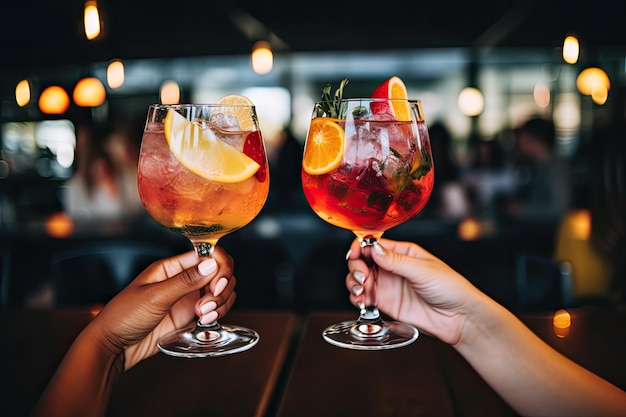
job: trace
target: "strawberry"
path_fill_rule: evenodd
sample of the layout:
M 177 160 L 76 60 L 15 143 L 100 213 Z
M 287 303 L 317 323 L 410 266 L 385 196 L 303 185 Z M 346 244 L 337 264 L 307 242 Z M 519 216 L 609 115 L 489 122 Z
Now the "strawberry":
M 261 135 L 259 131 L 251 131 L 246 138 L 244 145 L 243 152 L 249 157 L 259 164 L 260 166 L 255 175 L 260 182 L 264 182 L 267 175 L 267 159 Z

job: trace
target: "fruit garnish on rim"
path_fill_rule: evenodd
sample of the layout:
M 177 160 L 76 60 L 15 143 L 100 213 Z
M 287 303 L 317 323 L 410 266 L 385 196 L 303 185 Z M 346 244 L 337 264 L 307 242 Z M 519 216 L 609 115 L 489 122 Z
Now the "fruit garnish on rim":
M 248 98 L 244 96 L 235 94 L 231 94 L 218 99 L 217 104 L 232 106 L 242 106 L 240 107 L 230 107 L 222 109 L 222 113 L 234 117 L 238 121 L 240 129 L 243 131 L 249 131 L 254 129 L 254 123 L 253 119 L 249 117 L 250 113 L 250 110 L 248 106 L 254 106 L 254 103 Z
M 378 98 L 392 100 L 388 102 L 372 103 L 372 111 L 376 114 L 387 114 L 391 116 L 396 120 L 401 121 L 411 121 L 411 110 L 409 104 L 405 101 L 392 101 L 396 99 L 408 100 L 408 91 L 403 81 L 397 76 L 392 76 L 386 80 L 374 89 L 371 95 L 371 98 Z
M 205 128 L 188 120 L 173 109 L 169 109 L 164 121 L 164 134 L 174 156 L 190 171 L 209 180 L 226 183 L 236 183 L 241 182 L 253 176 L 259 169 L 260 165 L 250 157 L 220 140 L 210 128 Z
M 348 83 L 348 79 L 344 78 L 333 95 L 331 84 L 327 84 L 322 90 L 321 100 L 315 104 L 315 112 L 316 118 L 312 119 L 307 135 L 302 164 L 304 171 L 311 175 L 320 175 L 328 173 L 339 166 L 343 159 L 345 145 L 344 140 L 345 133 L 342 126 L 337 123 L 341 118 L 345 118 L 345 109 L 342 108 L 343 90 Z
M 343 129 L 334 119 L 325 117 L 320 117 L 312 119 L 309 129 L 308 135 L 304 152 L 302 165 L 305 172 L 312 175 L 319 175 L 327 173 L 338 167 L 341 163 L 343 159 L 344 149 L 344 138 L 345 134 Z

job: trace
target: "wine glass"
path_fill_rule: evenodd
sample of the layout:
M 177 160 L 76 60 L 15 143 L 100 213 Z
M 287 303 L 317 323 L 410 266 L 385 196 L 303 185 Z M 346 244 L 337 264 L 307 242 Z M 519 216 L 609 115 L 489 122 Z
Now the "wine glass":
M 385 231 L 410 219 L 421 211 L 430 197 L 434 180 L 434 174 L 429 136 L 420 100 L 357 98 L 316 102 L 306 139 L 302 165 L 302 181 L 305 197 L 316 214 L 328 223 L 353 231 L 363 247 L 375 245 Z M 323 330 L 323 337 L 327 342 L 340 347 L 361 350 L 379 350 L 405 346 L 416 340 L 419 334 L 417 328 L 400 322 L 383 320 L 376 304 L 376 265 L 372 265 L 374 284 L 365 295 L 365 302 L 361 305 L 358 319 L 334 324 Z
M 238 104 L 208 104 L 150 105 L 141 146 L 138 169 L 138 184 L 140 197 L 147 211 L 157 223 L 188 238 L 200 257 L 211 257 L 219 239 L 225 235 L 243 227 L 254 219 L 265 204 L 269 189 L 269 176 L 267 158 L 254 105 L 230 98 Z M 259 335 L 253 330 L 233 325 L 223 325 L 216 322 L 205 325 L 198 320 L 194 327 L 173 332 L 158 341 L 159 350 L 167 354 L 180 357 L 196 357 L 219 356 L 244 351 L 254 346 L 259 341 Z

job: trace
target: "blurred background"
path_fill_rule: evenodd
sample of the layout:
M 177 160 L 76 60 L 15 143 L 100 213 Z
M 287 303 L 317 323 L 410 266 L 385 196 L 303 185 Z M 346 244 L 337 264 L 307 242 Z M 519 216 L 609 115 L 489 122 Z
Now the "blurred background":
M 1 300 L 3 305 L 41 307 L 104 302 L 153 258 L 189 249 L 185 239 L 159 227 L 144 212 L 136 192 L 136 164 L 147 106 L 152 103 L 211 102 L 227 94 L 244 94 L 256 104 L 270 159 L 272 191 L 263 212 L 251 225 L 219 242 L 235 256 L 239 280 L 237 308 L 349 308 L 343 277 L 345 273 L 344 254 L 353 236 L 321 222 L 306 205 L 299 184 L 300 156 L 312 107 L 325 85 L 349 77 L 346 96 L 369 96 L 373 89 L 394 74 L 403 79 L 411 97 L 422 99 L 434 151 L 436 188 L 425 212 L 385 236 L 418 242 L 454 266 L 484 290 L 509 307 L 521 310 L 553 304 L 612 301 L 623 298 L 624 196 L 624 140 L 626 48 L 622 3 L 610 1 L 543 1 L 485 0 L 363 4 L 344 0 L 327 3 L 256 0 L 209 1 L 121 0 L 58 1 L 32 0 L 28 2 L 4 2 L 0 7 L 0 37 L 3 41 L 0 71 L 0 164 Z M 122 261 L 118 250 L 128 244 L 146 249 Z M 548 148 L 527 144 L 527 136 L 547 136 Z M 545 169 L 564 163 L 566 170 Z M 82 258 L 72 266 L 65 261 Z

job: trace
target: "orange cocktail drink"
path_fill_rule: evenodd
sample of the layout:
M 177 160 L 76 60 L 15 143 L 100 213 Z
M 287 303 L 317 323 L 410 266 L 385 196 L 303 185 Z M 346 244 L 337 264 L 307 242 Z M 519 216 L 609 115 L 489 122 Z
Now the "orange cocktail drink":
M 147 123 L 142 142 L 138 181 L 141 200 L 149 214 L 160 224 L 195 241 L 207 241 L 215 244 L 219 238 L 244 226 L 254 219 L 265 203 L 269 189 L 269 176 L 261 132 L 257 130 L 245 130 L 245 125 L 232 129 L 220 128 L 219 121 L 200 120 L 189 122 L 174 112 L 164 123 Z M 174 126 L 168 139 L 165 130 L 169 122 Z M 176 127 L 180 132 L 177 138 Z

